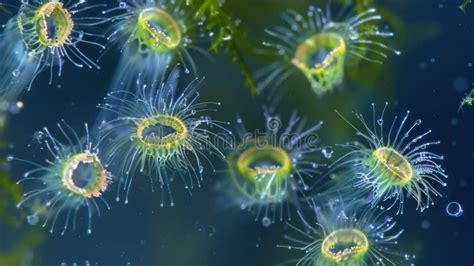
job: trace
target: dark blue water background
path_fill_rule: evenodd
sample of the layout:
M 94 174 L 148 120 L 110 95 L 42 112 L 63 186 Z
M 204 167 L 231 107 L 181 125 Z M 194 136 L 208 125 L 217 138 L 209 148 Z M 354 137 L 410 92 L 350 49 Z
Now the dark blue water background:
M 370 114 L 372 101 L 380 106 L 388 100 L 390 115 L 403 114 L 408 108 L 415 117 L 423 119 L 423 128 L 432 128 L 432 137 L 442 141 L 435 151 L 446 156 L 443 165 L 449 175 L 448 187 L 442 190 L 444 197 L 435 199 L 436 205 L 422 213 L 415 211 L 413 202 L 407 203 L 405 214 L 395 217 L 399 227 L 407 229 L 400 239 L 398 248 L 416 256 L 415 265 L 461 266 L 474 264 L 474 195 L 474 107 L 467 107 L 459 115 L 456 110 L 466 90 L 474 86 L 474 6 L 468 7 L 466 16 L 456 7 L 460 1 L 417 0 L 413 1 L 404 0 L 399 3 L 378 1 L 380 5 L 391 9 L 409 25 L 425 21 L 433 22 L 440 27 L 440 32 L 427 40 L 412 42 L 399 57 L 392 57 L 386 63 L 392 66 L 389 77 L 372 85 L 358 85 L 354 80 L 332 95 L 320 98 L 313 95 L 302 77 L 285 85 L 292 93 L 285 97 L 278 111 L 286 118 L 293 109 L 297 111 L 311 122 L 325 120 L 326 126 L 321 133 L 324 143 L 331 145 L 353 139 L 352 130 L 333 112 L 336 108 L 351 117 L 351 110 Z M 34 250 L 35 265 L 59 265 L 62 261 L 67 263 L 88 261 L 102 265 L 124 265 L 129 262 L 133 265 L 273 265 L 302 254 L 275 247 L 283 242 L 284 224 L 264 228 L 260 221 L 254 222 L 254 216 L 232 205 L 222 192 L 214 188 L 225 177 L 225 173 L 213 174 L 208 170 L 202 188 L 194 190 L 191 197 L 177 185 L 174 189 L 177 205 L 172 208 L 159 208 L 160 193 L 151 193 L 148 180 L 138 181 L 133 186 L 130 205 L 113 202 L 114 195 L 109 196 L 113 209 L 93 221 L 93 233 L 86 236 L 84 227 L 63 236 L 47 233 L 44 243 Z M 6 137 L 12 146 L 10 151 L 14 156 L 40 161 L 33 148 L 26 147 L 33 141 L 32 134 L 43 127 L 53 127 L 60 119 L 64 119 L 80 132 L 85 122 L 92 124 L 98 113 L 96 105 L 102 101 L 112 77 L 120 52 L 112 51 L 101 60 L 103 68 L 99 71 L 80 70 L 70 66 L 65 66 L 63 78 L 47 86 L 47 75 L 41 75 L 34 84 L 32 90 L 23 97 L 24 107 L 20 113 L 11 117 Z M 226 55 L 215 55 L 215 63 L 197 55 L 196 59 L 200 73 L 207 77 L 201 89 L 203 100 L 222 101 L 222 111 L 215 115 L 220 120 L 234 120 L 235 113 L 240 113 L 251 128 L 264 125 L 259 102 L 255 102 L 244 85 L 237 65 L 230 62 Z M 290 6 L 302 11 L 307 2 L 258 0 L 229 1 L 229 6 L 242 21 L 242 26 L 257 43 L 265 27 L 279 21 L 279 13 Z M 450 217 L 444 209 L 450 201 L 461 202 L 464 212 L 461 217 Z M 3 248 L 15 241 L 15 233 L 5 228 L 0 235 Z M 267 62 L 249 59 L 254 70 Z M 16 164 L 13 170 L 15 178 L 22 172 L 21 165 Z M 416 40 L 417 36 L 405 34 L 405 38 Z M 216 167 L 225 168 L 225 164 L 216 162 Z M 85 52 L 95 52 L 86 47 Z

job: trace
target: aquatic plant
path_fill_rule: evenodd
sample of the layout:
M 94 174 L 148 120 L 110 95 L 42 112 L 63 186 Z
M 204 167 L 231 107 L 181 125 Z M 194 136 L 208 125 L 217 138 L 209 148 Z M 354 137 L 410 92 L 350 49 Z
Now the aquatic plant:
M 36 137 L 46 151 L 50 153 L 52 159 L 46 159 L 46 165 L 41 165 L 33 162 L 11 157 L 8 159 L 25 162 L 35 167 L 31 170 L 26 172 L 18 184 L 27 181 L 36 185 L 24 194 L 24 199 L 18 203 L 16 207 L 24 207 L 32 213 L 28 216 L 28 223 L 36 224 L 42 216 L 46 217 L 43 228 L 52 220 L 49 232 L 53 233 L 56 224 L 62 215 L 66 217 L 61 234 L 66 232 L 71 223 L 75 231 L 77 216 L 80 210 L 84 208 L 87 214 L 87 233 L 92 234 L 91 224 L 93 213 L 101 214 L 98 201 L 103 203 L 107 209 L 111 208 L 102 196 L 106 192 L 111 181 L 111 174 L 107 170 L 101 160 L 97 146 L 93 146 L 90 138 L 87 124 L 85 125 L 86 137 L 81 140 L 75 131 L 66 122 L 58 123 L 58 128 L 62 135 L 63 141 L 53 136 L 47 128 L 36 133 Z
M 103 109 L 115 113 L 115 117 L 101 125 L 101 141 L 109 158 L 109 163 L 115 163 L 118 170 L 119 185 L 117 200 L 121 189 L 125 190 L 125 203 L 128 203 L 128 196 L 134 177 L 140 174 L 150 177 L 152 191 L 155 178 L 162 193 L 161 207 L 164 205 L 165 190 L 169 196 L 169 203 L 172 207 L 174 203 L 170 187 L 171 178 L 177 175 L 183 181 L 185 189 L 190 190 L 196 185 L 200 186 L 203 176 L 204 164 L 209 161 L 207 153 L 224 157 L 211 138 L 224 139 L 209 129 L 213 127 L 228 132 L 224 127 L 227 123 L 215 120 L 204 114 L 215 110 L 221 104 L 216 102 L 197 102 L 199 95 L 197 90 L 202 80 L 195 79 L 183 88 L 178 87 L 179 75 L 179 68 L 175 68 L 166 79 L 164 75 L 160 82 L 149 84 L 142 84 L 139 78 L 136 83 L 136 94 L 129 91 L 118 91 L 110 93 L 106 98 L 106 103 L 99 106 Z
M 421 142 L 426 136 L 430 134 L 431 130 L 416 135 L 412 135 L 417 127 L 421 125 L 422 121 L 418 119 L 406 128 L 410 112 L 409 110 L 399 123 L 398 116 L 394 118 L 388 130 L 385 126 L 386 122 L 384 116 L 388 103 L 386 103 L 379 117 L 376 117 L 375 107 L 372 103 L 372 123 L 366 121 L 362 114 L 356 113 L 356 117 L 362 124 L 361 130 L 341 116 L 348 124 L 356 130 L 356 134 L 364 143 L 356 142 L 340 145 L 350 150 L 332 165 L 335 170 L 342 167 L 347 168 L 344 175 L 347 179 L 337 186 L 342 187 L 347 186 L 349 193 L 356 197 L 369 194 L 369 200 L 373 206 L 378 206 L 390 209 L 398 204 L 397 214 L 402 213 L 406 198 L 413 198 L 417 204 L 416 209 L 422 211 L 434 204 L 433 197 L 442 195 L 433 185 L 438 184 L 443 187 L 447 185 L 443 179 L 448 177 L 439 163 L 444 157 L 430 151 L 431 146 L 438 145 L 441 141 Z
M 388 58 L 386 52 L 400 53 L 375 38 L 384 38 L 393 36 L 393 32 L 380 30 L 374 22 L 379 22 L 381 18 L 374 8 L 370 8 L 359 14 L 340 20 L 333 20 L 329 7 L 325 10 L 310 5 L 306 14 L 301 14 L 293 10 L 288 11 L 281 16 L 287 25 L 277 26 L 272 29 L 266 30 L 269 40 L 262 42 L 269 52 L 279 58 L 273 63 L 261 70 L 258 74 L 261 78 L 258 84 L 259 89 L 264 90 L 268 88 L 274 91 L 289 77 L 298 72 L 304 74 L 310 84 L 313 91 L 318 95 L 323 95 L 343 83 L 346 65 L 353 65 L 359 60 L 363 60 L 376 63 L 382 63 L 382 59 Z
M 32 265 L 34 261 L 35 255 L 34 250 L 38 248 L 44 242 L 45 236 L 40 232 L 31 230 L 27 230 L 15 243 L 10 243 L 8 251 L 0 251 L 0 265 Z
M 464 106 L 466 106 L 467 105 L 472 107 L 474 103 L 474 89 L 471 89 L 471 91 L 465 95 L 465 96 L 462 100 L 459 106 L 458 111 L 458 112 L 462 110 Z
M 290 232 L 284 236 L 290 244 L 277 246 L 291 250 L 298 250 L 305 253 L 301 257 L 288 263 L 299 265 L 326 266 L 341 265 L 345 266 L 372 265 L 399 265 L 410 262 L 414 256 L 397 251 L 398 240 L 404 229 L 396 229 L 396 223 L 393 218 L 375 209 L 365 207 L 364 202 L 356 201 L 346 202 L 339 198 L 327 200 L 324 204 L 317 205 L 313 203 L 311 207 L 314 217 L 309 220 L 300 213 L 302 228 L 287 222 Z
M 250 89 L 251 96 L 255 96 L 257 92 L 257 87 L 252 73 L 247 62 L 245 61 L 242 45 L 248 43 L 249 43 L 246 33 L 241 29 L 239 20 L 237 19 L 230 13 L 224 9 L 225 0 L 186 0 L 191 4 L 197 7 L 196 15 L 199 19 L 206 20 L 204 27 L 210 34 L 212 38 L 212 42 L 209 50 L 210 50 L 216 53 L 224 49 L 230 56 L 232 60 L 238 63 L 241 73 L 244 78 L 244 82 Z
M 459 9 L 464 13 L 466 13 L 466 9 L 471 3 L 472 5 L 472 0 L 463 0 L 463 2 L 459 5 Z
M 89 45 L 103 49 L 104 47 L 93 39 L 101 36 L 88 31 L 90 27 L 104 23 L 106 19 L 88 14 L 85 12 L 105 6 L 101 4 L 97 5 L 85 6 L 85 1 L 68 1 L 66 5 L 63 1 L 48 0 L 39 1 L 23 1 L 18 10 L 18 14 L 9 20 L 1 34 L 0 43 L 0 63 L 0 71 L 2 75 L 0 79 L 0 96 L 8 99 L 15 98 L 22 92 L 30 89 L 33 82 L 40 73 L 49 69 L 51 85 L 55 71 L 55 67 L 57 76 L 61 76 L 64 62 L 71 63 L 77 67 L 100 68 L 94 61 L 81 51 L 80 46 L 84 44 Z
M 282 125 L 280 118 L 265 112 L 266 127 L 265 131 L 261 133 L 257 131 L 253 134 L 246 129 L 242 119 L 237 119 L 237 135 L 241 142 L 234 145 L 232 153 L 228 157 L 228 172 L 231 190 L 231 195 L 235 198 L 235 202 L 242 208 L 256 209 L 256 221 L 262 217 L 262 223 L 267 226 L 276 221 L 291 218 L 290 207 L 294 206 L 299 209 L 300 201 L 299 196 L 304 197 L 304 193 L 309 187 L 305 178 L 310 178 L 320 174 L 320 169 L 323 164 L 317 162 L 318 156 L 315 155 L 321 151 L 319 144 L 320 140 L 316 132 L 323 126 L 321 122 L 306 128 L 306 121 L 293 113 L 285 129 Z

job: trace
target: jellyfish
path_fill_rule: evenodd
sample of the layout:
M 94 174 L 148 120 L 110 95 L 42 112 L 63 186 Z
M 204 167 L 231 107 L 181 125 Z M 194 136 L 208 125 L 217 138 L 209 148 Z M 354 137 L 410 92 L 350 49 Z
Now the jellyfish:
M 98 146 L 92 144 L 89 134 L 88 125 L 85 124 L 86 137 L 81 139 L 78 135 L 65 121 L 57 124 L 62 139 L 58 139 L 51 134 L 47 127 L 35 134 L 36 138 L 42 145 L 44 150 L 50 152 L 51 158 L 46 160 L 44 165 L 16 158 L 10 157 L 10 160 L 26 162 L 35 168 L 26 172 L 23 179 L 19 180 L 18 183 L 28 182 L 33 188 L 24 194 L 24 199 L 18 203 L 17 207 L 23 207 L 32 213 L 28 216 L 28 223 L 37 224 L 42 216 L 46 217 L 42 227 L 46 227 L 50 223 L 50 231 L 52 234 L 61 217 L 66 216 L 61 233 L 65 233 L 71 223 L 75 231 L 77 217 L 81 209 L 85 209 L 87 214 L 87 233 L 92 234 L 91 223 L 93 214 L 101 215 L 100 205 L 104 205 L 106 209 L 110 209 L 109 205 L 103 197 L 104 193 L 108 191 L 111 180 L 111 173 L 106 169 L 105 165 L 101 160 L 102 156 L 99 152 Z
M 194 42 L 198 41 L 203 35 L 201 27 L 202 23 L 196 20 L 193 11 L 180 0 L 176 1 L 150 0 L 127 0 L 119 2 L 119 6 L 104 12 L 106 14 L 112 12 L 121 12 L 111 18 L 113 25 L 110 30 L 107 38 L 111 43 L 111 47 L 120 46 L 121 54 L 114 80 L 111 86 L 111 91 L 126 88 L 133 88 L 132 83 L 136 80 L 136 76 L 140 74 L 145 83 L 152 83 L 159 79 L 168 64 L 172 63 L 175 59 L 183 64 L 186 72 L 197 72 L 195 64 L 189 52 L 190 48 L 206 54 L 204 50 L 195 46 Z
M 179 76 L 179 68 L 175 68 L 167 78 L 163 77 L 160 82 L 152 84 L 142 84 L 138 79 L 136 83 L 136 94 L 129 91 L 117 91 L 109 93 L 105 104 L 99 105 L 103 110 L 117 115 L 109 120 L 103 122 L 100 127 L 101 142 L 109 157 L 111 163 L 115 165 L 119 181 L 119 186 L 117 197 L 119 202 L 121 190 L 125 192 L 125 204 L 127 204 L 129 192 L 135 176 L 149 176 L 151 183 L 151 190 L 154 191 L 155 180 L 160 187 L 162 199 L 160 206 L 164 206 L 165 192 L 169 197 L 169 205 L 174 206 L 174 201 L 171 190 L 170 185 L 175 178 L 179 176 L 186 190 L 190 191 L 196 184 L 199 188 L 203 179 L 204 166 L 210 161 L 210 154 L 223 158 L 216 141 L 223 138 L 220 133 L 231 132 L 224 128 L 227 123 L 213 119 L 205 113 L 216 111 L 220 103 L 216 102 L 198 102 L 199 95 L 197 90 L 202 80 L 196 78 L 186 86 L 182 88 L 178 86 Z M 220 130 L 216 134 L 211 128 Z
M 434 204 L 433 197 L 443 196 L 436 186 L 446 187 L 447 183 L 443 180 L 448 177 L 439 162 L 443 160 L 443 156 L 437 154 L 430 150 L 434 145 L 438 145 L 441 141 L 422 141 L 432 132 L 429 130 L 414 134 L 422 123 L 419 118 L 410 124 L 409 119 L 410 111 L 399 121 L 397 115 L 386 129 L 384 114 L 388 103 L 385 103 L 380 116 L 376 117 L 375 105 L 372 103 L 372 123 L 366 121 L 362 114 L 355 114 L 363 126 L 359 129 L 344 118 L 343 119 L 356 130 L 356 135 L 363 141 L 341 145 L 349 151 L 333 164 L 332 168 L 337 169 L 344 168 L 343 173 L 344 179 L 343 183 L 347 183 L 347 187 L 357 196 L 367 195 L 372 205 L 390 209 L 397 205 L 397 214 L 402 214 L 406 199 L 412 198 L 416 203 L 416 209 L 422 211 Z M 346 185 L 340 183 L 341 188 Z
M 256 212 L 256 221 L 262 219 L 263 226 L 268 226 L 279 220 L 291 219 L 290 207 L 300 208 L 300 195 L 304 200 L 304 193 L 311 186 L 307 182 L 320 173 L 320 169 L 325 164 L 318 162 L 320 149 L 320 139 L 317 133 L 324 123 L 320 122 L 308 127 L 306 121 L 302 120 L 296 113 L 291 114 L 287 127 L 283 128 L 280 118 L 265 111 L 266 128 L 265 132 L 253 134 L 247 130 L 241 118 L 237 118 L 237 135 L 240 140 L 233 148 L 227 159 L 228 163 L 228 178 L 230 193 L 234 199 L 235 203 L 243 209 Z
M 100 69 L 100 67 L 81 50 L 83 45 L 89 45 L 101 49 L 105 47 L 95 41 L 100 35 L 92 33 L 87 29 L 106 22 L 106 19 L 89 14 L 85 11 L 97 9 L 105 5 L 95 5 L 85 6 L 85 1 L 70 1 L 66 3 L 56 0 L 42 0 L 40 1 L 23 1 L 18 10 L 18 14 L 9 20 L 1 34 L 0 43 L 0 60 L 3 64 L 0 64 L 0 96 L 10 99 L 14 99 L 24 91 L 30 89 L 33 82 L 40 73 L 49 69 L 50 85 L 56 72 L 58 77 L 62 75 L 63 64 L 68 63 L 80 68 L 84 67 Z
M 278 247 L 305 252 L 302 256 L 295 260 L 297 265 L 307 265 L 330 266 L 343 265 L 347 266 L 378 265 L 400 265 L 409 263 L 416 257 L 397 250 L 398 241 L 404 230 L 398 229 L 396 221 L 385 213 L 369 207 L 359 200 L 347 202 L 340 198 L 326 200 L 325 204 L 310 204 L 314 221 L 308 219 L 300 212 L 302 227 L 287 222 L 289 233 L 285 234 L 285 238 L 288 244 L 276 246 Z
M 284 13 L 283 18 L 285 25 L 266 30 L 268 40 L 264 40 L 265 51 L 279 57 L 274 62 L 257 73 L 260 93 L 267 89 L 272 88 L 271 95 L 288 78 L 298 72 L 303 74 L 308 81 L 314 93 L 318 95 L 323 95 L 330 92 L 343 83 L 345 67 L 356 64 L 360 59 L 381 64 L 383 59 L 387 58 L 389 53 L 401 54 L 384 43 L 379 39 L 394 36 L 392 32 L 378 29 L 377 25 L 382 20 L 381 16 L 377 14 L 375 9 L 371 8 L 359 14 L 340 20 L 333 20 L 329 7 L 324 11 L 311 5 L 305 14 L 301 14 L 293 10 Z

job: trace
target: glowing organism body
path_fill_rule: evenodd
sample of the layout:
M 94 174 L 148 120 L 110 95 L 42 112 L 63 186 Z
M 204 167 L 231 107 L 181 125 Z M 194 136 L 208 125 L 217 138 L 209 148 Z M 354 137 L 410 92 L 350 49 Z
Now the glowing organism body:
M 117 196 L 118 201 L 121 187 L 125 192 L 125 203 L 128 203 L 128 196 L 134 176 L 143 175 L 150 177 L 152 188 L 156 179 L 163 195 L 161 205 L 164 206 L 164 195 L 166 191 L 169 196 L 170 206 L 174 205 L 170 184 L 175 176 L 179 176 L 184 183 L 185 189 L 190 190 L 197 184 L 199 187 L 203 176 L 204 164 L 209 161 L 207 153 L 223 156 L 213 141 L 213 137 L 222 138 L 208 128 L 212 127 L 224 130 L 224 123 L 203 115 L 207 112 L 215 111 L 221 103 L 209 102 L 197 102 L 198 96 L 197 87 L 201 84 L 199 80 L 195 79 L 183 89 L 178 89 L 179 71 L 177 67 L 168 78 L 153 84 L 143 84 L 137 81 L 137 92 L 119 91 L 110 93 L 106 98 L 106 104 L 99 106 L 105 110 L 117 115 L 100 126 L 101 142 L 104 146 L 104 150 L 109 154 L 110 163 L 116 167 L 120 184 Z
M 0 95 L 9 99 L 14 99 L 25 90 L 29 90 L 33 82 L 38 75 L 49 68 L 50 85 L 57 67 L 57 75 L 61 77 L 63 65 L 65 61 L 79 67 L 100 68 L 97 64 L 79 49 L 80 45 L 87 44 L 101 48 L 105 48 L 92 39 L 101 36 L 88 32 L 87 28 L 106 22 L 103 18 L 90 15 L 82 15 L 87 11 L 104 5 L 84 6 L 85 1 L 77 1 L 71 4 L 65 4 L 61 1 L 43 0 L 41 1 L 23 1 L 17 15 L 8 21 L 0 39 L 0 63 L 0 74 Z
M 305 178 L 310 178 L 320 173 L 319 168 L 323 165 L 316 162 L 316 153 L 320 151 L 319 138 L 316 133 L 322 126 L 322 121 L 306 129 L 306 123 L 294 114 L 292 115 L 286 128 L 279 128 L 283 125 L 278 117 L 265 114 L 266 122 L 266 132 L 251 134 L 245 127 L 241 119 L 239 117 L 237 132 L 240 142 L 233 148 L 233 152 L 228 156 L 228 172 L 231 183 L 228 187 L 232 188 L 230 193 L 239 207 L 257 211 L 256 220 L 263 217 L 263 222 L 290 219 L 290 205 L 299 208 L 299 202 L 298 195 L 304 195 L 304 191 L 308 189 Z
M 433 146 L 440 143 L 439 141 L 421 142 L 421 140 L 431 133 L 431 130 L 412 136 L 416 129 L 422 122 L 418 120 L 408 126 L 409 110 L 399 123 L 396 116 L 388 129 L 384 127 L 385 122 L 384 115 L 387 103 L 384 108 L 379 118 L 376 118 L 375 109 L 373 104 L 373 116 L 372 126 L 365 121 L 363 114 L 355 114 L 362 125 L 362 130 L 358 129 L 345 119 L 357 131 L 356 135 L 361 138 L 367 145 L 357 142 L 341 145 L 350 151 L 333 164 L 336 170 L 340 167 L 347 168 L 345 174 L 345 184 L 356 197 L 368 194 L 369 199 L 373 206 L 382 206 L 390 209 L 398 204 L 398 213 L 402 213 L 406 198 L 412 198 L 416 201 L 418 210 L 422 211 L 434 204 L 432 196 L 441 196 L 440 192 L 436 189 L 435 184 L 443 186 L 447 185 L 444 180 L 447 176 L 438 162 L 444 158 L 428 150 Z
M 387 58 L 386 51 L 398 54 L 400 53 L 374 38 L 382 38 L 394 36 L 392 32 L 378 30 L 376 23 L 382 19 L 373 8 L 367 10 L 359 14 L 341 21 L 333 21 L 328 7 L 326 11 L 310 6 L 306 15 L 291 10 L 284 14 L 283 18 L 287 24 L 266 31 L 269 37 L 263 44 L 279 58 L 257 74 L 261 77 L 261 81 L 258 85 L 261 90 L 268 88 L 275 89 L 285 80 L 297 72 L 302 73 L 308 80 L 315 94 L 324 95 L 343 83 L 345 68 L 349 63 L 355 63 L 360 59 L 382 64 L 381 59 Z
M 28 181 L 32 184 L 35 180 L 40 187 L 25 193 L 25 197 L 17 206 L 24 207 L 33 212 L 28 218 L 30 225 L 38 222 L 40 217 L 46 216 L 43 227 L 52 219 L 50 230 L 51 234 L 61 216 L 67 216 L 61 234 L 65 233 L 71 222 L 75 230 L 77 215 L 82 208 L 86 208 L 87 216 L 87 232 L 91 234 L 91 221 L 94 212 L 101 216 L 98 201 L 102 203 L 110 210 L 109 206 L 102 196 L 106 192 L 111 181 L 111 175 L 102 163 L 97 146 L 92 146 L 89 136 L 89 132 L 86 124 L 86 135 L 85 139 L 79 139 L 78 134 L 65 123 L 57 125 L 63 136 L 65 143 L 54 137 L 46 127 L 36 134 L 38 139 L 43 145 L 45 149 L 51 153 L 52 160 L 46 160 L 46 166 L 26 161 L 36 167 L 24 174 L 24 178 L 18 182 Z M 21 162 L 25 160 L 15 159 Z
M 113 24 L 108 37 L 112 44 L 121 47 L 121 57 L 115 75 L 114 82 L 111 87 L 111 91 L 119 89 L 131 88 L 138 74 L 142 79 L 145 83 L 151 83 L 159 79 L 164 69 L 176 59 L 184 65 L 186 72 L 196 72 L 195 64 L 188 50 L 193 49 L 205 53 L 205 51 L 193 45 L 203 34 L 200 30 L 201 23 L 194 18 L 189 6 L 185 5 L 185 1 L 139 0 L 127 0 L 119 3 L 120 6 L 105 12 L 122 12 L 110 18 Z
M 395 222 L 392 217 L 378 213 L 373 209 L 364 207 L 364 203 L 356 200 L 345 204 L 341 199 L 331 200 L 321 206 L 312 206 L 315 215 L 314 220 L 309 220 L 301 215 L 303 227 L 300 228 L 292 224 L 288 224 L 291 232 L 285 236 L 291 245 L 278 245 L 278 247 L 299 250 L 305 253 L 301 258 L 297 259 L 296 265 L 327 266 L 341 265 L 345 266 L 374 265 L 403 265 L 415 257 L 396 251 L 399 236 L 403 233 L 403 229 L 397 231 Z

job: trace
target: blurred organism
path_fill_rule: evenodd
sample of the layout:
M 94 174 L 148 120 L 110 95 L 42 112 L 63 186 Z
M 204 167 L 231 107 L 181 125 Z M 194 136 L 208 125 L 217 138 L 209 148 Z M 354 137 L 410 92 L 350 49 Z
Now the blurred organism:
M 306 120 L 293 113 L 285 127 L 279 117 L 265 112 L 266 129 L 262 132 L 248 130 L 241 118 L 237 119 L 236 137 L 239 142 L 234 144 L 233 150 L 228 157 L 228 180 L 230 184 L 225 186 L 236 205 L 243 209 L 247 209 L 256 213 L 256 220 L 262 219 L 262 223 L 267 226 L 276 221 L 291 219 L 291 208 L 300 209 L 300 200 L 305 201 L 305 193 L 309 188 L 314 180 L 312 179 L 319 175 L 323 164 L 318 156 L 321 152 L 320 139 L 316 132 L 322 127 L 322 122 L 307 126 Z
M 380 29 L 373 23 L 381 20 L 381 16 L 377 14 L 375 8 L 370 8 L 359 14 L 351 16 L 347 15 L 343 18 L 333 18 L 328 6 L 325 10 L 310 5 L 306 14 L 301 14 L 293 10 L 289 10 L 282 16 L 287 25 L 278 26 L 266 31 L 269 36 L 269 40 L 263 43 L 275 55 L 276 61 L 260 71 L 261 81 L 258 85 L 261 90 L 268 88 L 275 90 L 290 76 L 299 71 L 307 78 L 314 92 L 318 95 L 323 95 L 342 84 L 346 66 L 353 67 L 357 61 L 362 60 L 381 64 L 383 59 L 387 58 L 387 52 L 400 53 L 377 39 L 394 36 L 392 32 Z

